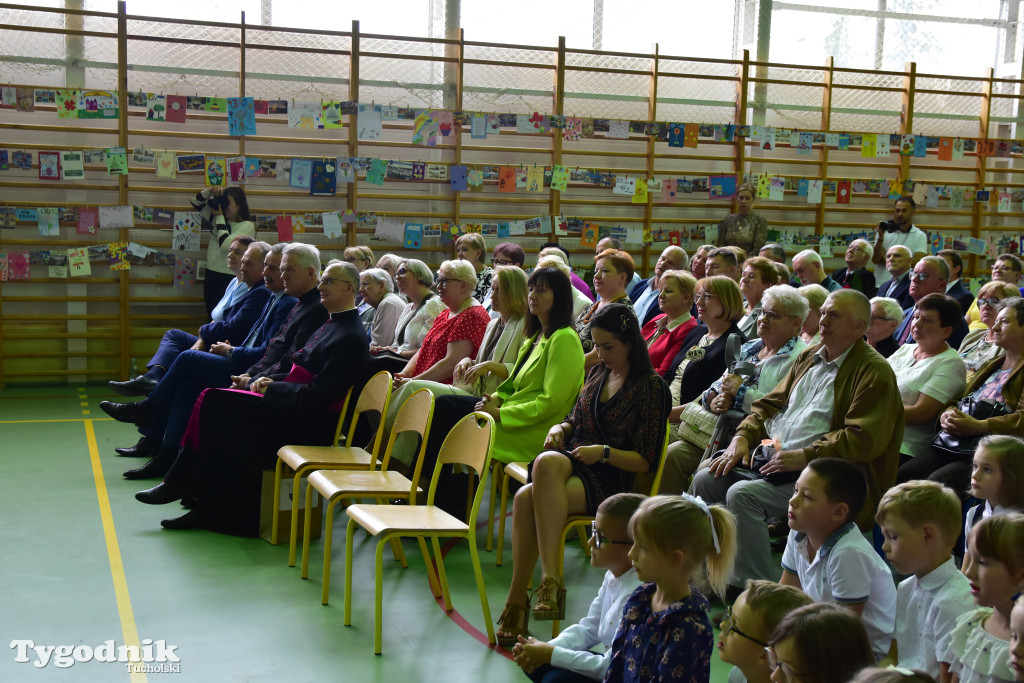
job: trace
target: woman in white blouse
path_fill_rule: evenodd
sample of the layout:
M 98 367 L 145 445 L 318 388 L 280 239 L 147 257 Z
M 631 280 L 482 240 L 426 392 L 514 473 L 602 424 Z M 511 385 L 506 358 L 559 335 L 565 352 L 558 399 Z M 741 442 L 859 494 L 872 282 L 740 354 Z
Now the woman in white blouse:
M 404 369 L 409 360 L 418 350 L 437 317 L 446 307 L 437 295 L 430 290 L 433 280 L 433 271 L 421 260 L 409 259 L 400 263 L 395 276 L 401 293 L 409 299 L 409 303 L 403 309 L 396 324 L 393 341 L 387 346 L 370 345 L 371 363 L 375 370 L 386 370 L 395 374 Z
M 390 343 L 394 338 L 397 324 L 405 305 L 401 298 L 393 293 L 394 286 L 392 276 L 385 270 L 376 267 L 363 270 L 360 274 L 360 285 L 359 292 L 364 302 L 373 307 L 375 311 L 369 331 L 370 340 L 372 344 L 382 346 Z
M 903 441 L 901 447 L 901 464 L 928 450 L 936 432 L 936 420 L 947 405 L 962 396 L 966 385 L 966 368 L 956 349 L 950 347 L 946 341 L 963 314 L 956 300 L 943 294 L 932 293 L 917 302 L 910 324 L 914 342 L 902 345 L 888 360 L 895 374 L 904 405 L 905 425 Z

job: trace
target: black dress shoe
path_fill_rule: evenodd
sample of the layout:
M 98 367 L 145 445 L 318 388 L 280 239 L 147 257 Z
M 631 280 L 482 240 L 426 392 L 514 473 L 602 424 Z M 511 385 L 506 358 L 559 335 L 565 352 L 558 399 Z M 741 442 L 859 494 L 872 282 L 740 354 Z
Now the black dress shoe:
M 180 517 L 172 519 L 166 519 L 161 521 L 161 526 L 167 529 L 176 530 L 203 528 L 205 527 L 205 517 L 197 510 L 191 510 Z
M 142 374 L 134 379 L 122 382 L 118 382 L 114 381 L 108 382 L 108 386 L 117 393 L 124 396 L 134 396 L 147 395 L 157 386 L 157 381 L 149 378 Z
M 115 452 L 120 456 L 127 457 L 142 457 L 151 458 L 157 454 L 159 449 L 155 443 L 143 436 L 134 446 L 130 447 L 114 448 Z
M 182 499 L 183 493 L 172 486 L 162 482 L 160 484 L 147 490 L 139 491 L 135 496 L 138 501 L 148 504 L 155 505 L 161 505 L 170 503 Z
M 152 458 L 140 468 L 125 471 L 123 475 L 126 479 L 133 480 L 160 478 L 164 477 L 170 469 L 174 461 L 173 459 L 163 457 L 160 455 Z
M 144 427 L 149 423 L 150 418 L 148 405 L 141 401 L 137 402 L 119 403 L 107 401 L 100 402 L 100 408 L 108 415 L 119 422 L 136 424 L 137 426 Z

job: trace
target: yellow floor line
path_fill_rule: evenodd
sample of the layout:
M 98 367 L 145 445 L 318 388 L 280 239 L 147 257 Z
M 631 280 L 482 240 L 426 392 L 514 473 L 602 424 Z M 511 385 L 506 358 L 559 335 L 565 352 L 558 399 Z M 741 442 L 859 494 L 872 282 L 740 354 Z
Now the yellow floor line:
M 131 603 L 108 495 L 100 461 L 94 428 L 92 420 L 84 420 L 90 458 L 98 499 L 102 523 L 122 630 L 123 644 L 136 647 L 141 652 L 140 642 Z M 146 683 L 148 679 L 144 672 L 130 672 L 132 683 Z
M 72 422 L 95 421 L 111 421 L 113 418 L 96 418 L 88 420 L 83 420 L 83 418 L 72 418 L 68 419 L 59 419 L 37 420 L 22 420 L 0 421 L 0 424 L 20 424 L 43 423 Z

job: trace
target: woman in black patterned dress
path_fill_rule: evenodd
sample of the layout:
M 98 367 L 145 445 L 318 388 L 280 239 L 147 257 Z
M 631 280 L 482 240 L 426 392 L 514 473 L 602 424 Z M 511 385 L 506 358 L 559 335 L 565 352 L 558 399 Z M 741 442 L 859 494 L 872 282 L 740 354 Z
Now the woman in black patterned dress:
M 499 644 L 512 644 L 526 629 L 527 585 L 539 557 L 543 573 L 532 614 L 536 620 L 553 619 L 564 617 L 565 591 L 558 570 L 559 540 L 568 515 L 595 514 L 598 505 L 609 496 L 632 489 L 636 474 L 657 469 L 671 403 L 668 387 L 653 369 L 636 317 L 629 308 L 621 304 L 608 304 L 595 314 L 589 326 L 600 361 L 589 373 L 578 400 L 568 417 L 549 431 L 543 451 L 531 465 L 531 481 L 516 494 L 513 510 L 513 577 L 506 606 L 499 621 Z

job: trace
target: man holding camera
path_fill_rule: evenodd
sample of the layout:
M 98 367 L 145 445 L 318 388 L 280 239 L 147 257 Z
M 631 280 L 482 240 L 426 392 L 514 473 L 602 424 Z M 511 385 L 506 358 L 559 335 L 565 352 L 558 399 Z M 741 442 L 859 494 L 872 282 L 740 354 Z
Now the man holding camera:
M 913 217 L 916 205 L 912 197 L 902 196 L 896 200 L 894 207 L 894 216 L 892 220 L 879 222 L 873 252 L 873 262 L 880 265 L 884 263 L 887 252 L 892 247 L 898 245 L 906 246 L 912 254 L 911 263 L 914 264 L 928 252 L 928 241 L 926 233 L 913 225 Z

